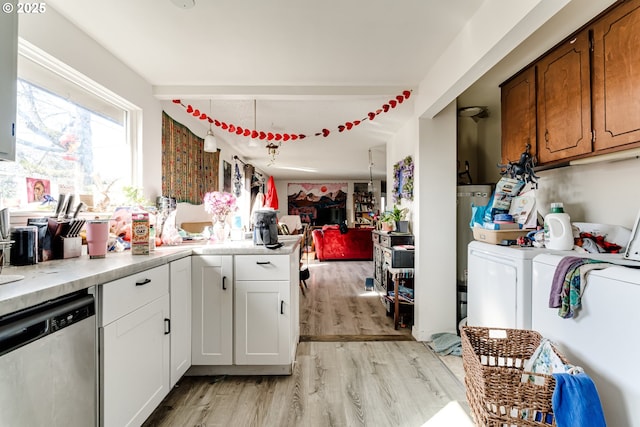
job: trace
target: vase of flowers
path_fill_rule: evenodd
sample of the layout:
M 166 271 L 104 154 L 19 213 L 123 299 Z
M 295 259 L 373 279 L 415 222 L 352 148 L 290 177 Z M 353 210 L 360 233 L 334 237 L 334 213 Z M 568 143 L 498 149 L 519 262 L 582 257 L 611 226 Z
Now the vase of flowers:
M 215 241 L 222 242 L 229 238 L 230 232 L 230 227 L 227 221 L 227 216 L 231 213 L 237 210 L 236 198 L 232 193 L 215 191 L 213 192 L 208 192 L 205 194 L 203 199 L 205 211 L 212 215 L 212 237 Z

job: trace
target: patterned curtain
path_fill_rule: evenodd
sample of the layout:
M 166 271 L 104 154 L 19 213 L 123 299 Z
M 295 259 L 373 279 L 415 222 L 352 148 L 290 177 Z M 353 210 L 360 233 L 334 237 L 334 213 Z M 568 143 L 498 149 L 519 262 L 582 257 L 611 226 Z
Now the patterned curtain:
M 218 190 L 219 152 L 213 153 L 203 152 L 203 139 L 195 135 L 185 126 L 177 122 L 163 112 L 162 117 L 162 194 L 166 196 L 175 197 L 178 202 L 188 202 L 194 204 L 201 204 L 205 193 Z

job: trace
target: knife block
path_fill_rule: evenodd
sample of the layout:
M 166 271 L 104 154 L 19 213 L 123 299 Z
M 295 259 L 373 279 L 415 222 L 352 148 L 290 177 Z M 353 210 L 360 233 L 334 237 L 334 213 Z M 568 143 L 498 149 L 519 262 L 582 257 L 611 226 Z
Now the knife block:
M 64 259 L 76 257 L 80 256 L 82 252 L 82 238 L 78 236 L 79 237 L 59 237 L 62 241 L 62 258 Z
M 46 238 L 50 240 L 51 250 L 51 259 L 63 259 L 65 252 L 64 234 L 68 231 L 69 223 L 68 221 L 59 221 L 55 218 L 48 218 L 48 226 Z

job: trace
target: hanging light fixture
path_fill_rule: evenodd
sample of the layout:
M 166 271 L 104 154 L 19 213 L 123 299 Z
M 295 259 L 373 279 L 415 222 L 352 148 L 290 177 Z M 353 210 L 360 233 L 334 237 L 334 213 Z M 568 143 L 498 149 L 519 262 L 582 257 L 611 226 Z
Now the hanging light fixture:
M 257 132 L 257 128 L 256 121 L 257 123 L 256 104 L 256 99 L 253 100 L 254 114 L 254 123 L 253 130 Z M 249 142 L 248 146 L 252 148 L 258 147 L 258 141 L 256 138 L 252 137 Z
M 369 160 L 369 171 L 370 179 L 368 183 L 368 192 L 373 193 L 374 189 L 373 185 L 372 172 L 373 163 L 372 158 L 372 154 L 371 149 L 368 150 Z
M 280 144 L 276 144 L 272 142 L 270 142 L 270 143 L 266 145 L 270 159 L 269 165 L 273 165 L 275 162 L 275 157 L 279 154 L 279 150 Z
M 216 152 L 217 150 L 217 142 L 212 130 L 211 123 L 210 121 L 209 124 L 209 129 L 204 139 L 204 151 L 207 152 Z M 210 112 L 209 116 L 211 117 L 212 106 L 212 102 L 211 100 L 209 101 L 210 105 Z

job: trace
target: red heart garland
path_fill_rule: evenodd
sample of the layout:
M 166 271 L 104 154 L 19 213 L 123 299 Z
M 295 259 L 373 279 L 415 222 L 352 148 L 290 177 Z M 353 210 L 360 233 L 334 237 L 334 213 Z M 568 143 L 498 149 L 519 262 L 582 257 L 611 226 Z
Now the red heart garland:
M 223 130 L 227 130 L 229 127 L 225 122 L 221 122 L 221 126 L 220 126 Z
M 203 120 L 207 119 L 207 115 L 203 113 L 200 115 L 200 119 Z
M 290 135 L 291 139 L 291 140 L 295 140 L 298 139 L 298 135 L 296 134 L 292 134 Z
M 303 139 L 307 137 L 306 136 L 305 134 L 300 134 L 298 135 L 299 139 Z
M 214 120 L 209 117 L 208 118 L 207 117 L 208 121 L 210 124 L 214 122 Z
M 381 107 L 383 107 L 383 110 L 385 113 L 388 112 L 389 108 L 389 104 L 385 104 Z
M 237 127 L 236 132 L 234 132 L 238 135 L 242 135 L 243 133 L 243 128 L 241 127 Z
M 275 134 L 275 139 L 276 141 L 280 141 L 282 139 L 282 135 L 278 133 Z
M 382 113 L 382 109 L 378 109 L 377 111 L 376 109 L 376 115 L 380 115 L 378 114 Z
M 259 134 L 257 130 L 252 130 L 251 133 L 251 137 L 255 139 L 256 138 L 258 138 Z
M 192 113 L 193 111 L 193 109 L 191 105 L 188 105 L 187 108 L 187 113 Z
M 282 138 L 284 142 L 285 141 L 288 141 L 290 139 L 290 135 L 288 134 L 284 134 Z
M 397 101 L 395 100 L 390 100 L 389 103 L 393 109 L 394 108 L 395 108 L 397 104 Z
M 329 130 L 325 128 L 325 129 L 322 130 L 322 133 L 324 137 L 327 137 L 330 133 L 330 131 Z
M 343 125 L 339 125 L 338 128 L 339 132 L 343 132 L 345 130 L 345 126 Z
M 212 122 L 214 123 L 216 127 L 221 127 L 221 122 L 218 120 L 216 119 Z
M 247 137 L 251 135 L 251 130 L 248 129 L 244 129 L 243 136 Z
M 374 120 L 374 119 L 376 115 L 375 113 L 371 112 L 368 113 L 368 118 L 370 121 Z
M 200 116 L 201 113 L 200 112 L 197 108 L 193 113 L 193 116 L 196 117 Z
M 267 140 L 270 141 L 274 139 L 274 134 L 272 132 L 268 132 L 267 135 Z
M 354 126 L 358 126 L 361 122 L 360 120 L 355 120 L 353 123 Z
M 228 131 L 231 133 L 235 132 L 236 127 L 234 126 L 236 125 L 230 124 L 229 127 Z
M 402 95 L 398 95 L 397 97 L 396 95 L 396 99 L 399 104 L 400 104 L 404 101 L 404 97 Z
M 180 104 L 182 102 L 178 99 L 175 99 L 171 101 L 176 104 Z
M 402 91 L 404 92 L 402 93 L 405 99 L 409 99 L 410 95 L 411 95 L 411 91 L 407 90 L 404 90 L 406 91 Z
M 259 134 L 259 139 L 262 140 L 266 138 L 267 136 L 265 132 L 263 131 L 262 130 Z
M 347 130 L 351 130 L 354 125 L 352 122 L 346 122 L 345 125 Z

